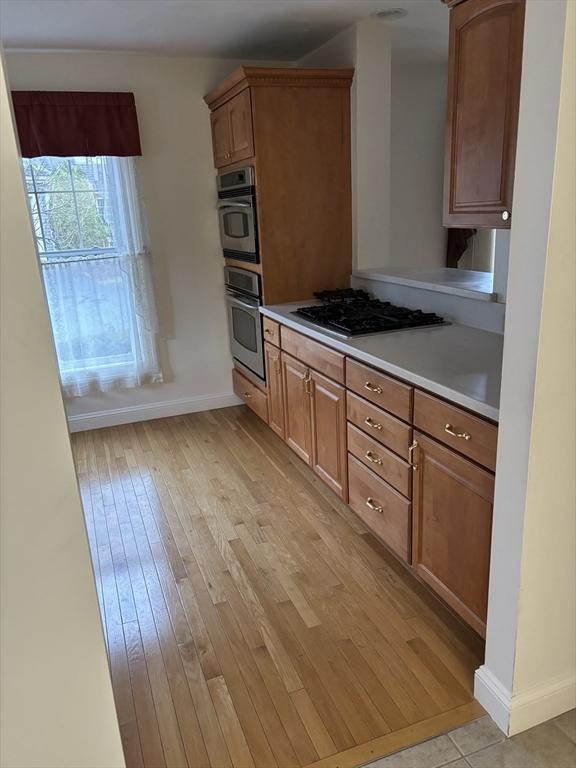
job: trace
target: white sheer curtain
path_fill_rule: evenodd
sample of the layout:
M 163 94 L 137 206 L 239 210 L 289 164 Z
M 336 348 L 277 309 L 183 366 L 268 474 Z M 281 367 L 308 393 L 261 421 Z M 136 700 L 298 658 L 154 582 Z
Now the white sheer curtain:
M 49 306 L 64 395 L 70 397 L 163 381 L 158 356 L 158 324 L 152 283 L 151 264 L 146 227 L 138 188 L 134 158 L 105 157 L 104 190 L 99 192 L 103 216 L 112 233 L 113 245 L 107 252 L 73 258 L 41 258 L 46 294 Z

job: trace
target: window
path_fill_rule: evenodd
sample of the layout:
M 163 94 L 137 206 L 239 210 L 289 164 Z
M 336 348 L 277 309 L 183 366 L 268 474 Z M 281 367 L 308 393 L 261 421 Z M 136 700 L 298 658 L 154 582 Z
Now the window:
M 156 345 L 156 318 L 152 291 L 149 259 L 137 190 L 134 158 L 101 157 L 39 157 L 23 160 L 32 221 L 42 272 L 64 393 L 70 396 L 106 390 L 119 386 L 137 386 L 148 381 L 161 381 Z

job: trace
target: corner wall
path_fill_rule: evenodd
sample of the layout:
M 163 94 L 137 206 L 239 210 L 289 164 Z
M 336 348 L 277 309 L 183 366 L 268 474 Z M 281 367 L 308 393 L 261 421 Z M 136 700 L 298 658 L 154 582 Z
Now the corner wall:
M 353 231 L 353 260 L 354 270 L 389 264 L 390 236 L 390 194 L 391 174 L 390 151 L 391 117 L 391 45 L 390 32 L 386 26 L 372 19 L 366 19 L 340 33 L 319 48 L 298 61 L 295 66 L 312 67 L 353 67 L 355 72 L 351 95 Z
M 511 735 L 576 706 L 576 622 L 574 602 L 576 545 L 574 481 L 575 304 L 574 243 L 574 3 L 563 0 L 531 0 L 526 6 L 522 84 L 515 181 L 515 195 L 511 239 L 496 482 L 485 664 L 476 672 L 475 695 L 502 729 Z
M 33 241 L 3 68 L 0 60 L 0 121 L 1 155 L 0 193 L 1 381 L 1 568 L 0 763 L 8 768 L 120 768 L 124 763 L 82 510 L 76 480 L 46 306 Z

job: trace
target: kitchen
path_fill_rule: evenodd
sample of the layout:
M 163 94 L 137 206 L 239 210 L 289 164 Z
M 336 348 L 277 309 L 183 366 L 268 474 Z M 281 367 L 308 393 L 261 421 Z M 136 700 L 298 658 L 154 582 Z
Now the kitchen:
M 289 60 L 274 61 L 268 50 L 251 63 L 207 62 L 119 53 L 29 53 L 12 47 L 6 57 L 12 89 L 134 90 L 143 147 L 140 169 L 149 222 L 162 335 L 159 356 L 165 383 L 66 401 L 106 637 L 127 765 L 359 765 L 476 721 L 486 712 L 510 736 L 570 709 L 571 689 L 565 686 L 548 708 L 510 720 L 494 692 L 495 640 L 503 627 L 494 611 L 511 612 L 502 602 L 502 532 L 507 462 L 517 461 L 502 414 L 519 415 L 521 385 L 500 396 L 501 381 L 522 373 L 522 359 L 506 362 L 507 334 L 516 330 L 529 293 L 519 291 L 510 238 L 528 183 L 517 183 L 528 141 L 518 128 L 525 2 L 470 0 L 444 5 L 405 3 L 408 14 L 390 13 L 403 4 L 379 3 L 389 13 L 360 20 Z M 197 96 L 164 122 L 142 105 L 157 87 L 159 109 L 167 110 L 191 83 Z M 192 199 L 196 234 L 211 244 L 191 262 L 183 233 Z M 524 57 L 545 9 L 528 5 Z M 183 173 L 183 157 L 202 172 L 193 199 Z M 505 37 L 485 67 L 482 51 L 502 33 Z M 227 316 L 232 363 L 221 351 Z

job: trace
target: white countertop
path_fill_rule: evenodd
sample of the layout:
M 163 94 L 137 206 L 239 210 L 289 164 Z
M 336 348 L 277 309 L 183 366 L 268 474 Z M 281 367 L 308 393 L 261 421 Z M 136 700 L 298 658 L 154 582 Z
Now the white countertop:
M 493 273 L 449 268 L 441 268 L 425 269 L 401 267 L 387 267 L 357 270 L 353 272 L 353 276 L 361 278 L 402 285 L 428 290 L 462 296 L 482 301 L 496 301 L 498 297 L 493 291 Z
M 296 303 L 260 307 L 261 313 L 324 344 L 444 398 L 487 418 L 498 421 L 503 339 L 502 335 L 458 324 L 375 334 L 360 337 L 344 338 L 312 324 L 292 313 L 297 307 L 318 302 L 298 302 Z

